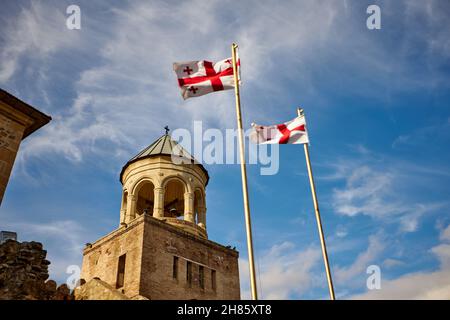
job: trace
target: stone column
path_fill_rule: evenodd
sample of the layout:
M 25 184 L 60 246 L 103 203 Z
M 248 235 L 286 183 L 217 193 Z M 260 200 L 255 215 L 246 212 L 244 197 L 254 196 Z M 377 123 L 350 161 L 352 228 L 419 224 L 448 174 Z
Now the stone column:
M 155 187 L 154 190 L 154 206 L 153 217 L 158 218 L 160 219 L 164 217 L 164 188 L 160 187 Z
M 185 192 L 184 195 L 184 220 L 189 222 L 194 223 L 194 194 L 190 192 Z
M 124 223 L 125 225 L 126 215 L 126 208 L 128 193 L 123 193 L 122 196 L 122 200 L 120 212 L 120 228 Z
M 136 217 L 136 196 L 131 194 L 129 194 L 127 200 L 127 206 L 125 222 L 128 223 Z
M 198 226 L 199 226 L 204 229 L 206 229 L 206 207 L 202 206 L 199 206 L 198 209 Z
M 120 227 L 125 223 L 126 215 L 126 209 L 122 208 L 120 211 Z

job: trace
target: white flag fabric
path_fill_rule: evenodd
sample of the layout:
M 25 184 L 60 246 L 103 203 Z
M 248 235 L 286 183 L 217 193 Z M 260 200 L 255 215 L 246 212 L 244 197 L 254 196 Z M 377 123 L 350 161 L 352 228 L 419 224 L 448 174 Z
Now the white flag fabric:
M 292 120 L 282 124 L 268 126 L 264 126 L 256 124 L 252 124 L 253 129 L 250 135 L 250 141 L 257 144 L 302 144 L 309 143 L 309 139 L 307 134 L 305 118 L 304 116 L 300 116 Z
M 231 57 L 215 63 L 203 60 L 197 61 L 179 62 L 173 63 L 173 68 L 177 76 L 183 99 L 201 96 L 216 91 L 226 90 L 234 88 L 233 68 Z M 238 59 L 238 65 L 240 64 Z

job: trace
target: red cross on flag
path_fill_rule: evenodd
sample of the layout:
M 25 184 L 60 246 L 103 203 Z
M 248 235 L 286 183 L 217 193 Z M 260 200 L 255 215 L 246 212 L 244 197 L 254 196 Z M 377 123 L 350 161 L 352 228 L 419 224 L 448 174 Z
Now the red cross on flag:
M 282 124 L 267 126 L 263 126 L 252 123 L 253 130 L 250 135 L 250 139 L 253 143 L 260 144 L 302 144 L 309 143 L 309 140 L 306 128 L 305 116 L 299 116 L 292 120 Z
M 173 63 L 173 68 L 177 76 L 179 85 L 181 89 L 183 99 L 200 96 L 216 91 L 226 90 L 234 88 L 233 68 L 231 57 L 215 63 L 203 60 L 197 61 L 179 62 Z M 238 66 L 240 64 L 238 59 Z

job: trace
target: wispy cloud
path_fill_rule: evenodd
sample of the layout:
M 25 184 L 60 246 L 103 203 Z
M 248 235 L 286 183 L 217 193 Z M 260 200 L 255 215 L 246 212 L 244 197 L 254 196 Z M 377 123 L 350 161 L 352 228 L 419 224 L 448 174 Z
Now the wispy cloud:
M 350 282 L 354 280 L 360 280 L 362 276 L 366 275 L 366 271 L 367 267 L 373 263 L 375 259 L 379 258 L 380 254 L 383 252 L 384 246 L 381 235 L 374 235 L 369 237 L 369 243 L 367 249 L 359 254 L 356 258 L 351 265 L 344 267 L 338 267 L 334 268 L 335 275 L 336 279 L 336 284 L 339 288 L 339 286 L 348 287 Z M 358 284 L 361 286 L 361 283 Z
M 387 157 L 367 151 L 358 152 L 355 157 L 338 159 L 329 167 L 333 170 L 328 179 L 345 181 L 345 185 L 341 187 L 334 187 L 332 195 L 332 205 L 337 213 L 344 216 L 352 217 L 363 215 L 390 223 L 398 223 L 401 231 L 410 232 L 417 230 L 420 220 L 423 215 L 435 212 L 447 206 L 447 202 L 439 202 L 421 201 L 419 196 L 413 200 L 411 193 L 420 192 L 423 186 L 423 178 L 430 172 L 423 172 L 422 168 L 417 168 L 402 160 Z M 439 171 L 434 173 L 439 175 Z
M 8 81 L 15 73 L 24 72 L 22 68 L 23 64 L 20 63 L 22 58 L 34 59 L 33 68 L 39 68 L 45 65 L 52 54 L 60 50 L 77 46 L 79 42 L 79 34 L 74 32 L 70 32 L 64 27 L 66 18 L 63 12 L 56 7 L 48 6 L 40 2 L 30 2 L 28 7 L 24 7 L 16 18 L 7 21 L 7 25 L 2 26 L 8 32 L 2 32 L 2 37 L 4 37 L 4 42 L 0 51 L 0 83 Z
M 445 229 L 441 231 L 440 235 L 440 239 L 443 241 L 449 241 L 450 243 L 450 225 L 445 228 Z
M 259 286 L 259 291 L 263 299 L 288 299 L 294 297 L 300 297 L 310 289 L 318 285 L 323 285 L 323 281 L 317 276 L 314 270 L 321 257 L 320 250 L 315 248 L 308 248 L 304 250 L 299 250 L 292 242 L 285 242 L 273 246 L 258 259 L 257 271 L 257 278 Z M 240 267 L 242 298 L 250 298 L 249 282 L 247 281 L 248 269 L 248 261 L 240 258 Z
M 411 133 L 398 136 L 392 144 L 393 148 L 412 147 L 430 144 L 432 143 L 438 145 L 441 143 L 450 143 L 450 117 L 443 122 L 436 124 L 425 126 L 418 128 Z
M 450 299 L 450 239 L 447 238 L 446 231 L 443 231 L 441 238 L 444 241 L 430 250 L 440 262 L 439 270 L 427 272 L 415 272 L 406 274 L 394 279 L 388 280 L 382 279 L 381 286 L 381 290 L 374 290 L 361 294 L 352 296 L 352 299 L 446 299 Z
M 396 267 L 400 267 L 405 265 L 405 263 L 400 260 L 391 258 L 388 258 L 383 261 L 382 266 L 388 269 L 394 268 Z
M 99 6 L 107 9 L 110 14 L 93 19 L 91 6 L 80 2 L 85 27 L 78 31 L 66 30 L 64 12 L 48 4 L 33 2 L 5 27 L 6 40 L 0 51 L 2 58 L 0 83 L 10 79 L 19 73 L 21 59 L 30 58 L 35 60 L 30 68 L 42 68 L 48 79 L 52 78 L 49 56 L 68 48 L 76 48 L 83 58 L 74 56 L 73 65 L 87 66 L 76 74 L 68 74 L 66 80 L 76 96 L 69 108 L 52 109 L 54 120 L 39 136 L 30 138 L 33 142 L 24 145 L 24 156 L 37 156 L 50 150 L 74 161 L 82 161 L 85 156 L 101 152 L 118 156 L 132 144 L 133 150 L 146 144 L 149 136 L 160 133 L 167 122 L 173 127 L 188 127 L 193 119 L 201 119 L 211 127 L 234 127 L 234 120 L 229 110 L 234 101 L 232 95 L 218 94 L 187 102 L 182 102 L 171 67 L 173 61 L 199 58 L 220 59 L 229 54 L 229 44 L 233 41 L 240 43 L 243 62 L 242 72 L 246 91 L 256 104 L 267 101 L 276 105 L 246 110 L 246 117 L 263 122 L 283 111 L 276 106 L 278 97 L 283 96 L 282 80 L 292 80 L 301 88 L 303 100 L 322 100 L 317 82 L 317 71 L 324 63 L 332 67 L 339 58 L 340 64 L 354 71 L 352 76 L 343 79 L 340 68 L 332 69 L 336 84 L 346 80 L 349 88 L 371 95 L 373 85 L 386 85 L 392 82 L 389 74 L 395 73 L 407 82 L 412 78 L 403 64 L 388 58 L 393 53 L 367 36 L 364 24 L 358 25 L 360 19 L 349 19 L 348 16 L 361 16 L 360 6 L 347 3 L 337 4 L 332 1 L 289 1 L 282 6 L 258 5 L 258 1 L 238 2 L 209 1 L 207 5 L 191 1 L 172 4 L 161 2 L 131 2 L 122 7 L 112 8 L 101 1 Z M 411 17 L 422 9 L 435 10 L 437 4 L 409 5 Z M 265 75 L 276 71 L 280 81 L 257 81 Z M 446 46 L 434 45 L 433 50 L 446 54 Z M 83 62 L 88 59 L 98 61 L 93 66 Z M 406 38 L 404 42 L 407 46 L 414 39 Z M 399 10 L 396 6 L 390 5 L 392 11 Z M 386 80 L 372 83 L 374 78 Z M 363 49 L 365 54 L 354 54 Z M 443 40 L 442 32 L 436 36 Z M 371 69 L 371 74 L 361 71 Z

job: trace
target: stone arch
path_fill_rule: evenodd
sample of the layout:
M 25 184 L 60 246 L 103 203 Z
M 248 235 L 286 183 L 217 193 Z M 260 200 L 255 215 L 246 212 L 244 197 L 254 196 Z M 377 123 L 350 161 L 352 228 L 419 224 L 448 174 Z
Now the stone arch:
M 184 219 L 186 204 L 186 195 L 188 192 L 188 186 L 184 180 L 179 177 L 175 176 L 170 176 L 165 179 L 162 184 L 164 192 L 163 211 L 163 217 L 173 218 Z
M 155 185 L 151 179 L 145 178 L 138 181 L 135 185 L 133 189 L 133 194 L 135 201 L 135 212 L 139 215 L 146 213 L 147 214 L 153 215 L 154 208 L 155 204 L 155 192 L 154 194 Z
M 144 184 L 148 182 L 152 183 L 156 188 L 156 183 L 154 182 L 152 178 L 147 177 L 143 177 L 139 179 L 133 184 L 129 187 L 130 191 L 130 193 L 128 193 L 136 196 L 143 184 Z
M 185 192 L 192 192 L 192 188 L 190 184 L 182 177 L 178 175 L 169 175 L 163 179 L 161 183 L 161 187 L 165 189 L 168 183 L 172 180 L 176 180 L 180 181 L 183 185 L 185 190 Z

